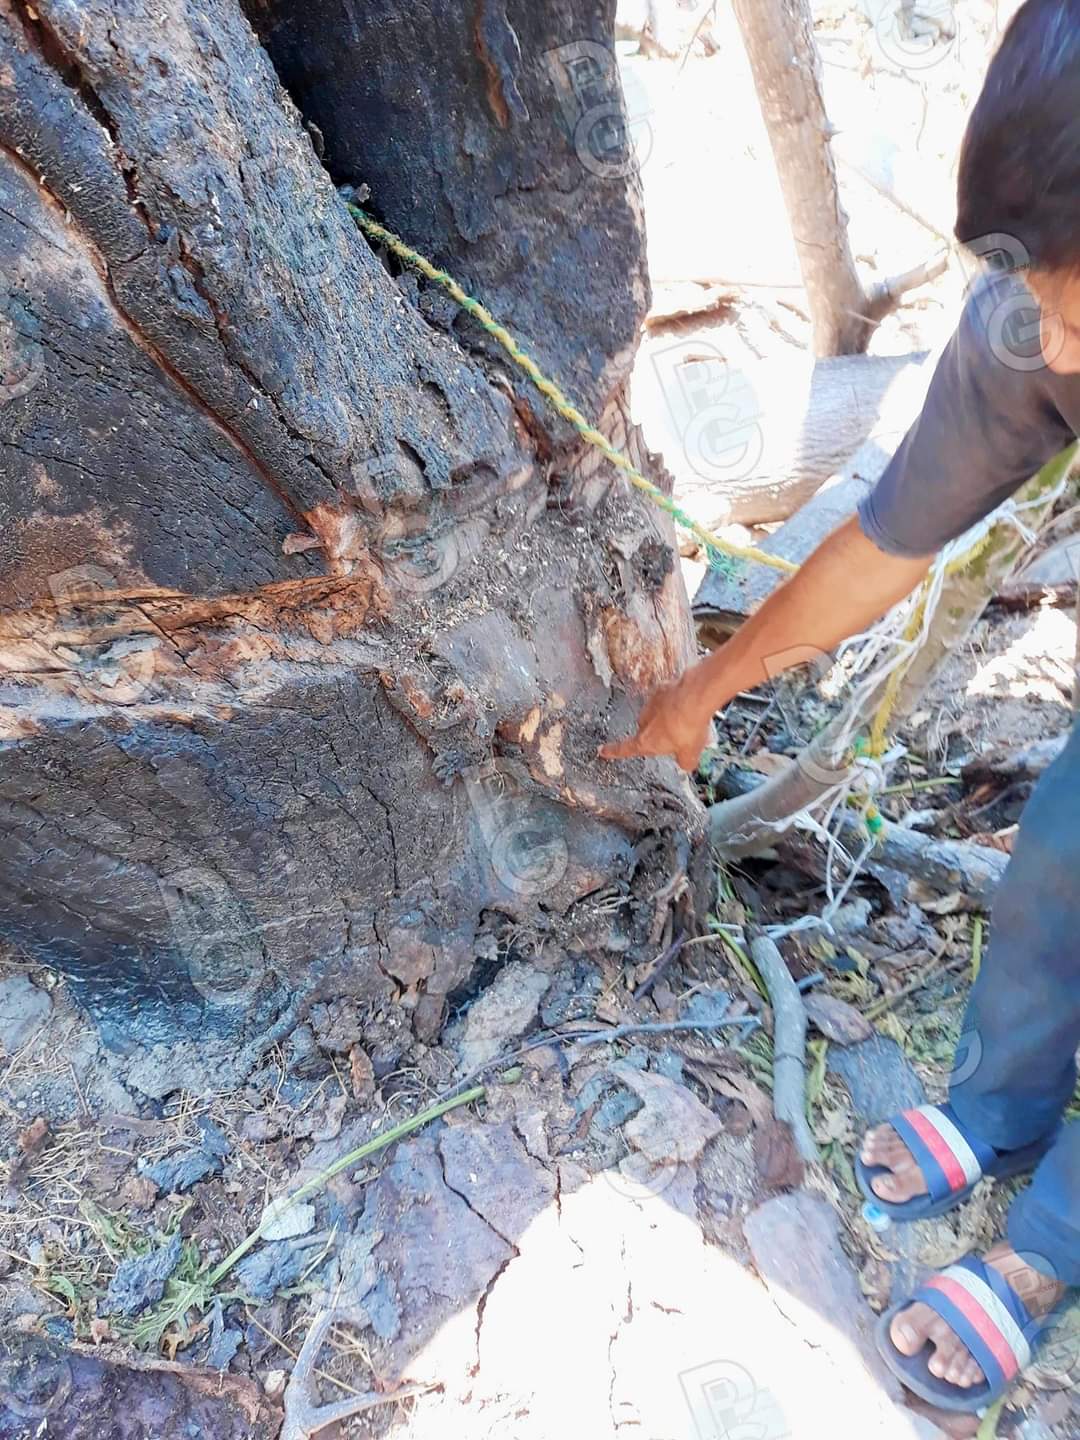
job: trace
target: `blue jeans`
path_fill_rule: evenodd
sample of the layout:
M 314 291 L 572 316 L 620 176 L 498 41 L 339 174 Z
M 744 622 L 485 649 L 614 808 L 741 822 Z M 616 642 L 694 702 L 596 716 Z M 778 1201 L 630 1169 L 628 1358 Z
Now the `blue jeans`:
M 1000 1149 L 1017 1149 L 1052 1133 L 1059 1124 L 1077 1082 L 1076 1055 L 1080 1040 L 1080 728 L 1077 724 L 1063 756 L 1045 773 L 1025 811 L 1015 851 L 994 904 L 991 948 L 972 991 L 949 1097 L 958 1115 L 974 1134 Z M 1080 1122 L 1067 1123 L 1036 1171 L 1033 1182 L 1015 1201 L 1009 1217 L 1009 1239 L 1015 1250 L 1026 1253 L 1033 1267 L 1071 1285 L 1080 1285 Z

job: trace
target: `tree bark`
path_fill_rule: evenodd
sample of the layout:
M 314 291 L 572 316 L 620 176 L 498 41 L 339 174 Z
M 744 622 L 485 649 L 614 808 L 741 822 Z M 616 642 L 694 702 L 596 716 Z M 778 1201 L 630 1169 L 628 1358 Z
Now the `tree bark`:
M 947 248 L 908 270 L 864 289 L 851 253 L 830 140 L 832 131 L 823 100 L 821 63 L 814 36 L 811 0 L 733 0 L 770 141 L 798 256 L 812 322 L 814 353 L 820 357 L 864 353 L 876 326 L 900 304 L 907 293 L 941 276 L 949 265 Z
M 668 762 L 618 772 L 595 761 L 596 746 L 654 684 L 683 668 L 694 646 L 670 525 L 549 416 L 480 330 L 439 292 L 381 263 L 355 228 L 331 179 L 370 184 L 372 211 L 482 296 L 607 431 L 649 464 L 626 418 L 625 387 L 648 298 L 639 188 L 626 138 L 607 1 L 481 4 L 467 24 L 446 0 L 417 13 L 402 0 L 251 4 L 267 55 L 235 2 L 0 1 L 1 504 L 6 557 L 0 588 L 4 743 L 0 754 L 0 935 L 66 976 L 115 1044 L 169 1043 L 182 1066 L 184 1034 L 224 1061 L 281 1030 L 314 993 L 351 991 L 375 1006 L 403 1005 L 429 1040 L 481 954 L 512 943 L 649 948 L 658 907 L 703 820 L 690 786 Z M 418 65 L 420 32 L 439 60 Z
M 823 100 L 821 66 L 813 31 L 813 18 L 809 0 L 733 0 L 774 154 L 778 176 L 788 212 L 812 318 L 815 355 L 826 356 L 864 352 L 874 327 L 866 294 L 857 273 L 847 236 L 847 219 L 841 205 L 835 165 L 829 142 L 831 131 Z

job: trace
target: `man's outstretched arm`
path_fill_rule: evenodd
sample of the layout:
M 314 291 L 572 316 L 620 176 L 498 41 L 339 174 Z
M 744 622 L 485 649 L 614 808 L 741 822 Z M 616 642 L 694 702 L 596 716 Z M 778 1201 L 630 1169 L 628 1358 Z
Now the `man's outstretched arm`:
M 672 754 L 684 769 L 694 769 L 707 742 L 711 717 L 741 691 L 752 688 L 866 629 L 924 579 L 934 554 L 994 509 L 1075 437 L 1058 404 L 1060 378 L 1046 368 L 1010 362 L 992 342 L 988 318 L 1025 302 L 1036 317 L 1039 309 L 1019 278 L 1008 276 L 987 279 L 973 287 L 957 330 L 936 365 L 922 412 L 858 513 L 820 546 L 792 579 L 774 594 L 728 643 L 651 697 L 640 716 L 636 736 L 601 748 L 605 759 Z
M 643 709 L 635 736 L 603 746 L 600 753 L 603 758 L 616 759 L 672 754 L 685 771 L 695 770 L 707 741 L 712 717 L 739 692 L 756 687 L 785 670 L 829 652 L 843 640 L 866 629 L 919 584 L 929 570 L 932 555 L 914 558 L 886 553 L 867 538 L 855 516 L 826 539 L 793 577 L 775 592 L 727 643 L 690 668 L 679 680 L 656 691 Z

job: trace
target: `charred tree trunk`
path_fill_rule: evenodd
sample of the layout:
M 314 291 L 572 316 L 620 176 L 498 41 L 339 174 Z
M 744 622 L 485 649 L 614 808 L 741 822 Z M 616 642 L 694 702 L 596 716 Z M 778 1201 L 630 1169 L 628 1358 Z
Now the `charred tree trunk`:
M 597 764 L 596 746 L 647 688 L 683 667 L 694 645 L 669 526 L 552 419 L 478 328 L 439 293 L 375 255 L 351 221 L 334 182 L 370 185 L 372 211 L 478 293 L 613 436 L 641 451 L 626 422 L 625 385 L 648 300 L 640 199 L 611 48 L 612 4 L 481 0 L 467 18 L 446 0 L 419 8 L 394 0 L 203 4 L 0 0 L 0 299 L 3 741 L 0 757 L 0 932 L 32 958 L 64 972 L 115 1042 L 176 1041 L 181 1034 L 221 1035 L 220 1056 L 281 1030 L 308 996 L 335 989 L 410 1008 L 418 1035 L 434 1037 L 450 997 L 508 932 L 553 945 L 601 946 L 648 947 L 665 888 L 703 819 L 689 786 L 666 761 L 632 775 Z

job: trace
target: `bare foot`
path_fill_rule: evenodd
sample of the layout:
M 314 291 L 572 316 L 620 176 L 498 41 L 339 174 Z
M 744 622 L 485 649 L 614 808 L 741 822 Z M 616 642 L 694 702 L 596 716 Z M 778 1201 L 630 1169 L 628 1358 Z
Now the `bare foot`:
M 922 1172 L 907 1146 L 891 1125 L 882 1125 L 868 1132 L 864 1138 L 860 1157 L 865 1165 L 885 1167 L 891 1173 L 879 1176 L 871 1181 L 871 1187 L 879 1197 L 891 1203 L 900 1204 L 928 1192 L 928 1187 Z
M 922 1302 L 917 1302 L 898 1314 L 892 1323 L 890 1332 L 893 1343 L 906 1356 L 916 1356 L 929 1340 L 935 1348 L 927 1364 L 931 1374 L 963 1389 L 978 1386 L 984 1379 L 983 1372 L 962 1343 L 941 1317 Z M 1035 1270 L 1017 1255 L 1006 1242 L 992 1248 L 985 1258 L 1021 1298 L 1034 1318 L 1040 1318 L 1049 1313 L 1064 1295 L 1066 1287 Z

